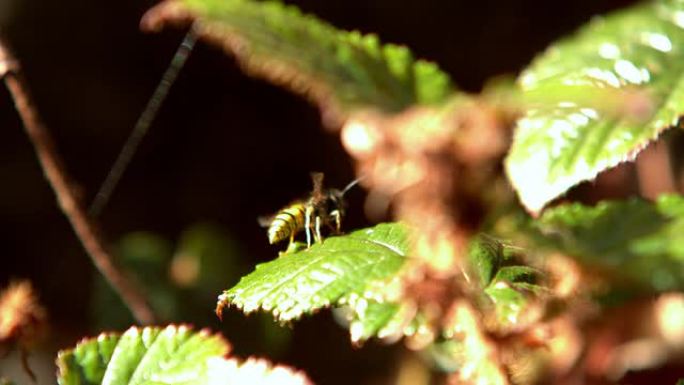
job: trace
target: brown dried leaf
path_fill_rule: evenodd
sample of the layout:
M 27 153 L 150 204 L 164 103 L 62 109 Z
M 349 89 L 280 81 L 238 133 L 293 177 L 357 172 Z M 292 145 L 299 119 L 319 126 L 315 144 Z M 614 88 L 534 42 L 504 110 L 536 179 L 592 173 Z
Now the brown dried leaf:
M 39 332 L 43 329 L 46 317 L 46 313 L 43 307 L 39 303 L 36 294 L 29 281 L 23 280 L 24 281 L 12 282 L 0 295 L 0 343 L 10 343 L 17 342 L 22 345 L 27 345 L 34 341 L 39 336 Z

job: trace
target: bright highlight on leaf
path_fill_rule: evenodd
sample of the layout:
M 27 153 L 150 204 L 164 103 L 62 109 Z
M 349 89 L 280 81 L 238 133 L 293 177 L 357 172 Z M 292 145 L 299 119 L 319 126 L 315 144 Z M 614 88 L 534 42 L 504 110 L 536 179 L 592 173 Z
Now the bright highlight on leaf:
M 386 294 L 381 283 L 394 278 L 407 259 L 409 251 L 409 237 L 408 230 L 403 224 L 389 223 L 353 232 L 347 235 L 327 238 L 323 243 L 314 245 L 307 250 L 285 254 L 274 260 L 258 265 L 255 271 L 242 278 L 238 284 L 220 295 L 216 313 L 221 313 L 225 306 L 235 305 L 246 313 L 261 309 L 271 312 L 279 321 L 289 321 L 300 317 L 304 314 L 335 304 L 342 300 L 348 302 L 351 297 L 359 297 L 382 302 Z
M 376 36 L 338 30 L 310 15 L 303 14 L 296 8 L 276 1 L 222 0 L 170 0 L 152 9 L 145 17 L 142 24 L 149 29 L 156 29 L 163 23 L 191 20 L 202 38 L 219 44 L 236 57 L 247 73 L 263 78 L 304 95 L 319 105 L 327 122 L 342 123 L 351 111 L 362 108 L 377 108 L 387 112 L 397 112 L 415 104 L 428 104 L 443 102 L 453 91 L 449 77 L 432 63 L 415 59 L 406 47 L 388 44 L 383 45 Z
M 209 384 L 264 385 L 278 384 L 295 385 L 311 384 L 304 375 L 286 367 L 272 365 L 264 360 L 250 359 L 242 363 L 236 359 L 226 357 L 230 350 L 230 344 L 218 335 L 212 335 L 206 331 L 196 332 L 185 326 L 169 326 L 165 328 L 153 327 L 140 328 L 134 327 L 122 334 L 109 333 L 81 341 L 75 348 L 61 351 L 58 356 L 57 363 L 59 369 L 58 378 L 59 385 L 86 385 L 107 384 L 111 385 L 154 384 L 205 385 Z
M 525 115 L 518 121 L 513 145 L 506 161 L 506 171 L 522 202 L 529 211 L 538 212 L 549 202 L 580 182 L 592 179 L 599 173 L 622 162 L 631 160 L 664 130 L 676 125 L 684 110 L 684 25 L 684 2 L 663 0 L 651 2 L 595 20 L 575 35 L 552 46 L 520 76 L 519 82 L 526 105 Z

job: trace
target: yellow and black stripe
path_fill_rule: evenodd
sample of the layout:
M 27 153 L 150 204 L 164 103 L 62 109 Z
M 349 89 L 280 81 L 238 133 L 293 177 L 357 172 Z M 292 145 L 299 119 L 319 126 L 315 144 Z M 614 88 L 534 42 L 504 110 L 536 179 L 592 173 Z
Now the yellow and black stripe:
M 272 244 L 279 242 L 289 237 L 291 243 L 294 237 L 300 230 L 304 229 L 305 221 L 306 205 L 302 202 L 296 202 L 278 212 L 272 221 L 268 229 L 268 233 L 269 243 Z

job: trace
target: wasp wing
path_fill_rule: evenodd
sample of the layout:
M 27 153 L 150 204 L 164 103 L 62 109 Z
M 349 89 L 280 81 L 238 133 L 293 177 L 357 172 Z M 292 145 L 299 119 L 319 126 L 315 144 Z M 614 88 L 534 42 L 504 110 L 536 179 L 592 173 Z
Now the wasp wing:
M 257 221 L 260 226 L 264 228 L 269 228 L 271 225 L 276 216 L 276 214 L 273 214 L 269 215 L 265 215 L 257 217 Z

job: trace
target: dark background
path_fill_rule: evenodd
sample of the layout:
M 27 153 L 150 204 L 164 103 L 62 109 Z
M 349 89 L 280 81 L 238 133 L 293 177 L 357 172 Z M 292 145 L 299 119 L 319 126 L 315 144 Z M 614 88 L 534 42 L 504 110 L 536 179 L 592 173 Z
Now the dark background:
M 192 55 L 100 220 L 107 237 L 114 241 L 130 231 L 150 230 L 172 241 L 190 224 L 205 220 L 218 224 L 238 245 L 246 267 L 273 257 L 277 249 L 267 245 L 264 231 L 258 227 L 255 217 L 272 212 L 310 189 L 309 171 L 325 171 L 329 186 L 343 186 L 354 177 L 350 162 L 335 136 L 321 129 L 318 112 L 296 96 L 241 74 L 232 59 L 216 48 L 199 43 Z M 0 31 L 21 62 L 38 107 L 86 201 L 91 200 L 183 36 L 183 31 L 168 30 L 152 35 L 139 32 L 139 18 L 155 1 L 0 0 Z M 476 91 L 492 76 L 520 71 L 546 45 L 600 13 L 626 5 L 632 1 L 481 0 L 477 1 L 435 0 L 410 1 L 382 0 L 291 1 L 339 27 L 378 33 L 384 41 L 409 45 L 417 56 L 438 62 L 461 89 Z M 31 278 L 49 312 L 52 337 L 46 348 L 49 352 L 71 345 L 81 336 L 93 334 L 90 305 L 95 272 L 56 203 L 24 134 L 5 88 L 0 93 L 0 284 L 4 287 L 10 278 Z M 356 383 L 383 378 L 394 370 L 391 363 L 398 350 L 371 343 L 358 351 L 349 346 L 347 332 L 335 324 L 327 311 L 294 325 L 292 344 L 277 359 L 306 370 L 319 384 Z M 249 342 L 249 332 L 222 328 L 241 354 L 267 354 L 269 350 Z M 361 212 L 363 191 L 352 192 L 347 229 L 364 224 Z M 213 320 L 208 325 L 218 330 L 223 326 Z M 236 282 L 224 282 L 225 289 Z

